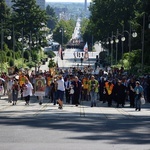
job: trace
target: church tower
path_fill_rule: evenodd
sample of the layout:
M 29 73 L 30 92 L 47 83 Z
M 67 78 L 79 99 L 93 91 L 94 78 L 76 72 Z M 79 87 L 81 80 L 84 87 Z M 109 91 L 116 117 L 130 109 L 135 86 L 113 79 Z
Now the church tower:
M 85 13 L 87 10 L 87 0 L 85 0 Z

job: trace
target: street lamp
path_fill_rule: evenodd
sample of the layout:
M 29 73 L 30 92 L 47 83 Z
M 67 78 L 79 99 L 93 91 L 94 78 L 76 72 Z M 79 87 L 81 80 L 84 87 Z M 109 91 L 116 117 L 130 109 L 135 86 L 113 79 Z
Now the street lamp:
M 150 14 L 148 17 L 148 29 L 150 29 Z
M 23 62 L 24 54 L 24 49 L 23 51 L 24 45 L 24 41 L 23 28 L 21 30 L 21 37 L 17 40 L 20 42 L 22 42 L 22 66 L 23 68 L 24 60 Z
M 59 32 L 63 33 L 62 34 L 62 43 L 61 43 L 63 47 L 63 38 L 64 34 L 66 31 L 66 29 L 65 31 L 62 27 Z
M 110 40 L 111 46 L 111 67 L 113 64 L 113 42 L 114 44 L 113 37 L 113 33 L 112 31 L 111 42 Z
M 128 39 L 129 53 L 129 71 L 130 69 L 130 60 L 131 46 L 131 37 L 135 38 L 136 36 L 137 38 L 137 34 L 134 30 L 132 34 L 131 29 L 131 23 L 130 25 L 130 31 L 124 30 L 123 33 L 127 33 L 128 35 Z M 122 40 L 123 41 L 125 41 L 125 37 L 123 35 Z
M 118 36 L 118 28 L 117 31 L 117 35 L 116 36 L 112 34 L 112 39 L 114 36 L 115 40 L 114 40 L 116 44 L 116 63 L 117 65 L 118 55 L 118 45 L 119 41 Z
M 1 20 L 1 53 L 3 52 L 3 35 L 4 37 L 3 33 L 4 35 L 3 30 L 3 20 Z M 3 58 L 2 53 L 1 56 L 1 74 L 2 72 L 2 66 L 3 62 L 2 61 L 2 56 Z
M 3 48 L 4 38 L 4 24 L 2 23 L 4 23 L 2 19 L 1 22 L 1 52 L 3 52 Z M 14 30 L 14 26 L 13 24 L 13 28 L 12 35 L 13 33 L 12 37 L 13 36 L 12 38 L 11 35 L 7 36 L 8 41 L 9 40 L 13 39 L 13 52 L 14 54 L 15 44 L 15 35 Z M 2 53 L 1 56 L 1 74 L 2 72 L 3 58 L 3 57 Z M 5 29 L 10 32 L 11 32 L 11 30 L 6 28 Z M 15 54 L 13 56 L 15 61 Z
M 116 47 L 116 63 L 117 65 L 118 57 L 118 47 L 119 39 L 117 38 L 115 39 Z
M 124 47 L 124 43 L 125 39 L 124 35 L 122 35 L 121 40 L 122 52 L 122 68 L 123 66 L 123 59 Z
M 111 59 L 110 57 L 110 63 L 112 67 L 113 63 L 113 44 L 114 42 L 112 37 L 108 37 L 107 40 L 106 44 L 109 45 L 107 44 L 111 44 L 111 50 L 110 55 Z
M 144 12 L 143 19 L 143 23 L 142 36 L 142 54 L 141 65 L 142 73 L 143 73 L 144 62 L 143 58 L 144 60 L 144 45 L 145 33 L 144 35 L 145 29 L 145 14 Z
M 13 42 L 12 40 L 13 46 L 13 58 L 15 61 L 15 37 L 14 24 L 13 26 L 12 37 L 11 35 L 7 36 L 7 41 L 8 39 L 10 41 L 12 38 Z M 11 32 L 9 29 L 8 30 Z

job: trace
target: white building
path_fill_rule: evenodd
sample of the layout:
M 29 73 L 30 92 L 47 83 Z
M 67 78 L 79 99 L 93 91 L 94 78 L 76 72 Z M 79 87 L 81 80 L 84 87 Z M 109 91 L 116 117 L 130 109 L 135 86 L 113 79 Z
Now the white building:
M 45 10 L 45 0 L 36 0 L 36 4 L 40 6 L 41 9 Z M 7 5 L 10 7 L 12 6 L 12 4 L 11 0 L 5 0 Z

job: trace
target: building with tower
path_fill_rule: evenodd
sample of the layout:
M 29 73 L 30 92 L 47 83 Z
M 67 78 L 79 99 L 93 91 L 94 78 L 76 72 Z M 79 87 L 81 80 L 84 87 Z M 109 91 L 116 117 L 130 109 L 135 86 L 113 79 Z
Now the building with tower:
M 87 0 L 85 0 L 85 13 L 87 10 Z

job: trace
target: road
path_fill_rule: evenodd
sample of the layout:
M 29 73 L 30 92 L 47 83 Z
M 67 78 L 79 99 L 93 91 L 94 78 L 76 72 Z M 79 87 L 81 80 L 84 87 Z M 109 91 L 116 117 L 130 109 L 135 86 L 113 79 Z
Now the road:
M 24 106 L 25 102 L 20 99 L 15 107 L 8 103 L 6 97 L 2 97 L 0 101 L 0 150 L 7 150 L 9 149 L 14 150 L 46 150 L 50 149 L 59 150 L 84 150 L 82 149 L 91 150 L 91 149 L 98 150 L 141 150 L 150 150 L 150 118 L 149 120 L 150 112 L 150 104 L 145 104 L 140 112 L 135 111 L 133 108 L 130 108 L 128 102 L 124 108 L 115 108 L 115 106 L 108 108 L 107 104 L 97 101 L 97 107 L 90 107 L 90 101 L 82 101 L 78 107 L 68 104 L 64 104 L 63 110 L 59 110 L 57 105 L 55 106 L 49 102 L 49 99 L 44 99 L 44 102 L 42 106 L 38 104 L 38 100 L 34 97 L 31 98 L 30 106 Z
M 61 60 L 59 56 L 57 57 L 55 57 L 55 61 L 59 61 L 58 62 L 59 67 L 63 68 L 76 67 L 77 67 L 77 65 L 78 63 L 81 68 L 81 58 L 83 58 L 82 54 L 82 52 L 84 56 L 84 54 L 83 50 L 79 49 L 66 49 L 64 52 L 64 56 L 63 58 L 65 59 Z M 96 61 L 96 55 L 100 54 L 98 53 L 100 52 L 89 52 L 89 59 L 87 60 L 83 60 L 82 66 L 87 66 L 89 65 L 94 66 L 94 65 Z M 80 57 L 77 56 L 77 53 L 80 54 Z M 76 62 L 75 59 L 74 54 L 76 57 Z M 55 52 L 56 54 L 57 56 L 57 52 Z

